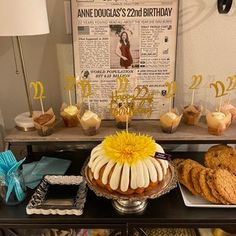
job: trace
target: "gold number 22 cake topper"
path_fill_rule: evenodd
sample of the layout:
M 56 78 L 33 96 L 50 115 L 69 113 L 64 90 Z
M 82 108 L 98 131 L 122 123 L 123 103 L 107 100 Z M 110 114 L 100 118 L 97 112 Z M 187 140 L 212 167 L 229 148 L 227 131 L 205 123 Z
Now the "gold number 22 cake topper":
M 123 76 L 124 77 L 118 77 L 117 79 L 118 83 L 118 87 L 117 92 L 120 93 L 124 93 L 128 92 L 129 80 L 128 78 Z
M 153 104 L 153 94 L 149 92 L 149 91 L 148 87 L 143 85 L 139 85 L 135 87 L 133 93 L 129 94 L 128 93 L 129 84 L 129 80 L 127 77 L 121 76 L 123 77 L 117 77 L 118 86 L 117 90 L 113 91 L 112 92 L 111 100 L 110 105 L 110 114 L 115 117 L 115 116 L 120 115 L 137 115 L 146 114 L 150 116 L 153 110 L 152 106 Z
M 229 84 L 226 90 L 227 91 L 231 91 L 235 89 L 236 89 L 236 75 L 232 75 L 234 76 L 229 76 L 227 79 L 228 82 L 229 80 Z
M 77 86 L 81 88 L 81 94 L 82 100 L 85 98 L 87 98 L 88 104 L 88 109 L 91 110 L 90 103 L 90 97 L 92 94 L 92 87 L 90 82 L 86 79 L 82 79 L 77 82 Z
M 32 82 L 31 81 L 30 86 L 33 86 L 34 90 L 34 95 L 33 99 L 38 100 L 40 100 L 41 109 L 43 114 L 45 113 L 44 110 L 43 101 L 41 100 L 45 98 L 44 91 L 44 87 L 41 81 L 34 81 L 36 82 Z
M 198 89 L 200 84 L 201 84 L 202 80 L 202 75 L 193 75 L 192 78 L 192 83 L 190 87 L 188 88 L 192 90 L 191 103 L 192 106 L 194 104 L 194 100 L 195 90 Z
M 168 82 L 170 81 L 166 81 L 165 84 L 166 88 L 167 86 L 167 91 L 165 95 L 166 96 L 164 97 L 169 99 L 169 112 L 171 112 L 172 106 L 172 100 L 175 96 L 176 92 L 176 82 L 174 81 Z
M 65 79 L 66 84 L 65 86 L 65 90 L 68 91 L 69 103 L 71 107 L 72 103 L 71 90 L 73 90 L 75 87 L 76 81 L 75 77 L 71 76 L 66 76 Z
M 215 90 L 215 96 L 216 98 L 220 98 L 219 106 L 218 111 L 221 111 L 222 101 L 222 97 L 228 94 L 226 91 L 224 83 L 221 81 L 219 80 L 214 83 L 210 83 L 210 88 L 212 88 L 212 86 Z

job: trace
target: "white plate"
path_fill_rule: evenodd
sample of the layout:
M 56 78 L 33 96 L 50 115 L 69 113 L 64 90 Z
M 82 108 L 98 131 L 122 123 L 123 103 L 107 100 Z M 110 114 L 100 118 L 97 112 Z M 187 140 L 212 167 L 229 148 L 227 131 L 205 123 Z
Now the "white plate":
M 214 208 L 236 208 L 236 205 L 225 205 L 215 204 L 211 203 L 203 198 L 202 197 L 193 195 L 189 190 L 180 184 L 179 183 L 179 187 L 183 198 L 184 203 L 187 207 L 191 207 Z

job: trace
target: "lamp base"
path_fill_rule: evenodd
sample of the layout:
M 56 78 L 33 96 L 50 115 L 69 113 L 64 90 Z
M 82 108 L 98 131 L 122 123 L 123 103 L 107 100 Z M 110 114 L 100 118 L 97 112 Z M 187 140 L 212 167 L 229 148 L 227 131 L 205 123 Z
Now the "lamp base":
M 30 114 L 29 112 L 25 112 L 25 113 L 20 114 L 16 116 L 14 120 L 15 120 L 16 128 L 22 131 L 26 132 L 35 130 L 33 120 L 31 116 L 30 118 Z

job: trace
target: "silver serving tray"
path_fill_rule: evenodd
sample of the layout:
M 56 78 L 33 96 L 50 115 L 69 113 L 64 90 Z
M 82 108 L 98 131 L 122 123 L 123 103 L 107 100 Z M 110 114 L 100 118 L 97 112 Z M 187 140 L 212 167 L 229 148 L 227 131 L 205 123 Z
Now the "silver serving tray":
M 26 208 L 26 211 L 28 215 L 35 214 L 50 215 L 48 214 L 57 215 L 79 215 L 83 214 L 84 205 L 86 200 L 87 190 L 86 182 L 84 181 L 82 176 L 72 176 L 50 175 L 46 175 L 41 182 L 32 196 Z

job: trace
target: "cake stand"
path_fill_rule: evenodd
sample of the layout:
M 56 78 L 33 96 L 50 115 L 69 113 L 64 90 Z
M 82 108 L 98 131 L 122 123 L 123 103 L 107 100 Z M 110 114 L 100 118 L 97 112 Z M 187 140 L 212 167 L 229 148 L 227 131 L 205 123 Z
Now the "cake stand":
M 177 176 L 173 164 L 169 161 L 169 167 L 167 173 L 164 180 L 160 182 L 157 186 L 143 193 L 139 194 L 137 193 L 128 195 L 120 194 L 115 192 L 113 193 L 102 187 L 98 185 L 92 175 L 90 170 L 88 166 L 88 159 L 84 165 L 82 169 L 82 174 L 86 181 L 89 188 L 98 196 L 107 198 L 112 200 L 112 204 L 115 209 L 121 214 L 142 213 L 145 209 L 147 205 L 147 199 L 154 199 L 159 197 L 167 193 L 173 189 L 177 186 Z

